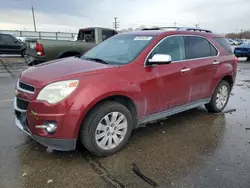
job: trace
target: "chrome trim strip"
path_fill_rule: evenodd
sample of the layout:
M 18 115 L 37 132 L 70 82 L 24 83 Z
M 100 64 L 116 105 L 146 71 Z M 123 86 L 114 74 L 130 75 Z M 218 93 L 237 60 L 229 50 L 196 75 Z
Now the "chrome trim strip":
M 151 50 L 146 57 L 146 59 L 144 61 L 144 67 L 151 67 L 151 65 L 146 65 L 146 62 L 149 56 L 152 52 L 161 42 L 167 38 L 179 36 L 182 37 L 189 36 L 193 36 L 203 38 L 207 40 L 217 51 L 217 53 L 218 51 L 217 56 L 212 56 L 199 58 L 187 59 L 178 61 L 174 61 L 170 63 L 186 62 L 185 61 L 197 60 L 210 58 L 217 57 L 220 55 L 220 52 L 214 44 L 212 44 L 212 42 L 205 37 L 204 36 L 194 35 L 185 35 L 181 34 L 179 35 L 172 35 L 165 37 L 158 42 Z
M 181 72 L 187 72 L 191 70 L 190 68 L 185 68 L 187 69 L 181 69 Z
M 34 94 L 34 92 L 30 91 L 20 88 L 20 79 L 18 79 L 17 84 L 16 86 L 18 90 L 25 92 L 25 93 Z M 22 83 L 23 83 L 34 88 L 35 90 L 35 87 L 22 81 Z
M 25 130 L 24 129 L 22 125 L 19 120 L 15 117 L 15 125 L 25 133 L 29 135 L 30 137 L 31 135 L 31 134 Z
M 158 120 L 163 119 L 167 117 L 171 116 L 175 114 L 183 112 L 187 110 L 192 109 L 205 104 L 208 103 L 212 99 L 208 98 L 204 98 L 206 99 L 197 100 L 199 101 L 190 102 L 186 104 L 179 106 L 163 111 L 154 114 L 148 115 L 150 116 L 145 117 L 138 121 L 138 125 L 151 122 Z

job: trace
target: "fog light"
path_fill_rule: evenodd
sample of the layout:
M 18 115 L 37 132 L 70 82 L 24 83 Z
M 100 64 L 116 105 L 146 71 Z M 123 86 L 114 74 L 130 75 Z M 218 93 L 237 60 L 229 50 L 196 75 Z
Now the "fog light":
M 54 123 L 48 123 L 46 129 L 47 132 L 50 133 L 54 133 L 56 131 L 57 127 L 58 126 Z

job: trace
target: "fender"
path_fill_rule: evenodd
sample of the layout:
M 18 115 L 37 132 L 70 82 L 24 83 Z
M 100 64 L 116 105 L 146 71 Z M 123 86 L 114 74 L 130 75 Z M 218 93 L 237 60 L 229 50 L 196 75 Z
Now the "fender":
M 216 71 L 216 73 L 215 73 L 213 81 L 211 85 L 212 88 L 209 89 L 212 91 L 212 94 L 213 92 L 219 83 L 222 79 L 223 77 L 227 76 L 231 76 L 233 78 L 234 71 L 233 69 L 233 65 L 228 63 L 222 63 L 224 64 L 220 64 Z
M 138 115 L 141 114 L 142 109 L 146 108 L 146 104 L 144 101 L 146 100 L 144 95 L 141 91 L 140 87 L 139 86 L 134 84 L 124 80 L 125 81 L 116 82 L 111 85 L 106 83 L 98 83 L 98 89 L 97 87 L 93 87 L 93 84 L 90 84 L 86 85 L 84 89 L 82 89 L 81 93 L 80 91 L 76 97 L 76 101 L 75 101 L 73 106 L 72 106 L 71 110 L 79 110 L 79 108 L 81 112 L 81 116 L 79 119 L 75 129 L 75 135 L 79 134 L 78 133 L 83 120 L 88 112 L 98 103 L 101 101 L 113 96 L 124 96 L 129 98 L 135 103 Z
M 80 54 L 82 53 L 78 51 L 62 51 L 64 52 L 60 52 L 58 56 L 57 55 L 56 59 L 62 58 L 60 57 L 67 53 Z

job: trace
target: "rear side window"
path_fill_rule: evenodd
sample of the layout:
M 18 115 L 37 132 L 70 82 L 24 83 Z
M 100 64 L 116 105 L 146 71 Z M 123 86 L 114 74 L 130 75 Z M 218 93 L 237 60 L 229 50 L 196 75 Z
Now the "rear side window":
M 212 44 L 210 44 L 211 55 L 213 56 L 217 56 L 218 52 Z
M 215 56 L 219 53 L 217 51 L 211 43 L 207 40 L 205 38 L 193 36 L 188 36 L 187 39 L 188 54 L 187 57 L 189 59 L 203 58 L 206 57 Z
M 111 37 L 117 33 L 113 30 L 111 30 L 103 29 L 102 32 L 102 39 L 103 41 Z
M 225 38 L 221 37 L 215 37 L 214 39 L 226 50 L 230 53 L 233 54 L 233 52 L 231 47 L 228 42 L 227 42 Z
M 78 40 L 88 42 L 95 42 L 95 29 L 83 29 L 79 31 L 78 36 Z

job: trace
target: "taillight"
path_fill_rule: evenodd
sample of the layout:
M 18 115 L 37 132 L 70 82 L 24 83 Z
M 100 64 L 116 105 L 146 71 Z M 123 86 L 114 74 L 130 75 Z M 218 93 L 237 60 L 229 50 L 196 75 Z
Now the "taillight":
M 236 56 L 234 59 L 234 63 L 238 63 L 238 58 Z
M 35 48 L 37 52 L 37 55 L 42 56 L 44 55 L 44 52 L 42 44 L 38 43 L 36 43 L 36 48 Z

